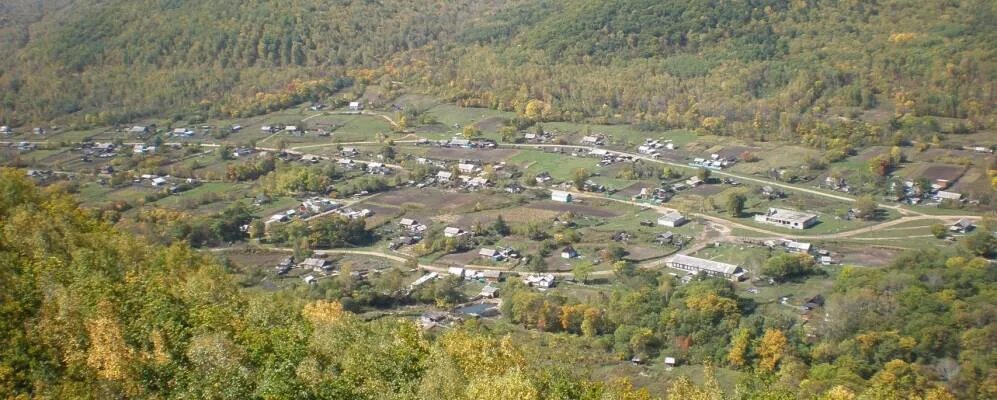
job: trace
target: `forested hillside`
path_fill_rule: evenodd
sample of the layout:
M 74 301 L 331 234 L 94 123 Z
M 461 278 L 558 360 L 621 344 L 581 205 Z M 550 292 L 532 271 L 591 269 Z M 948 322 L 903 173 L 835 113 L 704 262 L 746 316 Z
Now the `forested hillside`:
M 412 1 L 372 2 L 297 0 L 282 2 L 264 1 L 116 0 L 99 2 L 77 1 L 71 11 L 35 24 L 45 30 L 3 63 L 4 118 L 44 118 L 81 112 L 91 114 L 91 121 L 106 123 L 159 112 L 176 112 L 185 115 L 204 113 L 213 115 L 266 111 L 257 105 L 256 92 L 266 92 L 290 98 L 310 90 L 320 93 L 332 87 L 352 68 L 375 67 L 391 54 L 417 48 L 451 35 L 478 8 L 473 1 Z M 261 100 L 287 107 L 289 99 Z
M 0 388 L 0 397 L 78 399 L 136 398 L 217 399 L 425 399 L 648 398 L 645 392 L 634 390 L 625 382 L 605 383 L 590 381 L 564 367 L 541 364 L 508 338 L 486 336 L 469 329 L 452 331 L 435 340 L 421 333 L 414 321 L 390 318 L 366 323 L 334 301 L 306 302 L 288 292 L 266 294 L 244 291 L 220 264 L 182 244 L 166 247 L 154 246 L 120 232 L 81 209 L 68 194 L 35 188 L 19 170 L 1 169 L 0 174 Z M 684 380 L 675 387 L 685 390 L 692 387 Z
M 764 138 L 797 139 L 830 118 L 862 120 L 866 110 L 882 110 L 899 115 L 959 118 L 958 130 L 946 124 L 943 131 L 984 129 L 993 123 L 995 4 L 984 0 L 791 1 L 591 1 L 446 1 L 416 0 L 373 2 L 297 0 L 282 2 L 260 1 L 111 0 L 102 2 L 78 1 L 69 10 L 41 19 L 2 63 L 0 86 L 4 94 L 0 119 L 11 124 L 68 115 L 77 121 L 111 123 L 157 113 L 180 117 L 253 114 L 326 94 L 353 82 L 431 92 L 462 104 L 521 111 L 531 99 L 545 103 L 544 119 L 634 122 Z M 869 127 L 846 127 L 875 135 Z

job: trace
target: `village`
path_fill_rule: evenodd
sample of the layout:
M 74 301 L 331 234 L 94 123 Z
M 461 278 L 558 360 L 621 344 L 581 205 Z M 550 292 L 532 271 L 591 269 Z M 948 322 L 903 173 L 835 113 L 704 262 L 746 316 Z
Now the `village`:
M 547 122 L 542 129 L 512 129 L 501 122 L 509 116 L 496 111 L 437 104 L 434 124 L 401 129 L 382 105 L 351 100 L 334 109 L 319 102 L 271 115 L 229 121 L 181 125 L 153 121 L 107 130 L 78 131 L 55 127 L 22 129 L 0 128 L 5 148 L 4 159 L 28 167 L 28 176 L 42 183 L 70 182 L 86 204 L 101 207 L 113 205 L 125 213 L 161 208 L 208 216 L 234 202 L 245 202 L 252 210 L 251 220 L 240 222 L 243 244 L 228 243 L 216 249 L 242 265 L 248 284 L 271 290 L 297 290 L 319 294 L 330 281 L 379 282 L 396 270 L 405 278 L 380 294 L 399 304 L 419 304 L 410 314 L 425 329 L 445 329 L 463 320 L 500 318 L 505 290 L 524 290 L 568 296 L 587 296 L 610 288 L 640 270 L 661 271 L 683 284 L 705 276 L 729 281 L 746 297 L 797 308 L 793 315 L 804 325 L 819 313 L 830 283 L 822 277 L 847 265 L 877 267 L 907 247 L 947 246 L 971 234 L 985 212 L 993 209 L 977 195 L 980 164 L 941 164 L 955 157 L 992 159 L 992 143 L 952 148 L 929 159 L 908 149 L 910 161 L 878 190 L 867 178 L 847 171 L 808 169 L 786 151 L 804 154 L 806 150 L 735 143 L 682 130 L 650 133 L 623 128 Z M 370 240 L 327 249 L 308 244 L 308 227 L 333 217 L 360 223 L 370 231 Z M 783 254 L 804 255 L 817 274 L 788 278 L 771 274 L 768 261 Z M 420 304 L 420 293 L 443 285 L 454 291 L 453 303 Z M 392 108 L 404 109 L 402 98 Z

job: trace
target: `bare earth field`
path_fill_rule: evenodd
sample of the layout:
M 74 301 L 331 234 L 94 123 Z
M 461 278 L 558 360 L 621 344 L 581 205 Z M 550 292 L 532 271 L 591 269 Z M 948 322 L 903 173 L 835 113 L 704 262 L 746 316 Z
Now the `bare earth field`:
M 571 203 L 559 203 L 550 201 L 531 203 L 528 207 L 533 209 L 554 211 L 561 212 L 565 212 L 569 211 L 577 215 L 582 215 L 591 217 L 606 218 L 620 216 L 621 212 L 593 206 Z

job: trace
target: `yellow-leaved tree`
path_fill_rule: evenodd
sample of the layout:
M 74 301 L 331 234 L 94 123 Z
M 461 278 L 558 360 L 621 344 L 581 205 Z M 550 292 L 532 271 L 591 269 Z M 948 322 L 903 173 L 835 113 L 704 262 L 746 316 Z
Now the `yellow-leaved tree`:
M 746 356 L 749 344 L 750 344 L 750 334 L 749 330 L 745 328 L 741 328 L 733 338 L 731 349 L 728 354 L 728 361 L 732 367 L 737 368 L 744 366 L 746 362 Z
M 768 329 L 762 337 L 759 349 L 759 354 L 760 358 L 758 368 L 765 372 L 771 372 L 775 370 L 779 362 L 785 354 L 787 349 L 788 341 L 785 335 L 780 330 L 774 329 Z

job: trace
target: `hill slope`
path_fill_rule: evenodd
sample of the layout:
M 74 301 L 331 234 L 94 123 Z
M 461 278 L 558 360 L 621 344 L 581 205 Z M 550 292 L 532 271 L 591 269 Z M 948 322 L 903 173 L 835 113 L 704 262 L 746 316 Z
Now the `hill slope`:
M 497 0 L 354 2 L 291 1 L 79 0 L 70 11 L 45 17 L 30 26 L 45 26 L 2 62 L 0 119 L 13 123 L 70 115 L 79 120 L 85 114 L 102 123 L 157 113 L 236 115 L 261 112 L 274 105 L 254 101 L 257 91 L 288 97 L 307 86 L 307 97 L 326 93 L 357 78 L 361 83 L 404 82 L 409 88 L 437 93 L 461 104 L 521 110 L 529 99 L 539 99 L 553 106 L 546 118 L 649 121 L 668 126 L 699 127 L 706 116 L 722 119 L 726 130 L 759 119 L 773 124 L 848 109 L 859 112 L 879 106 L 902 113 L 966 118 L 973 129 L 993 125 L 995 5 L 988 1 L 886 0 L 871 2 L 749 0 L 745 1 Z

